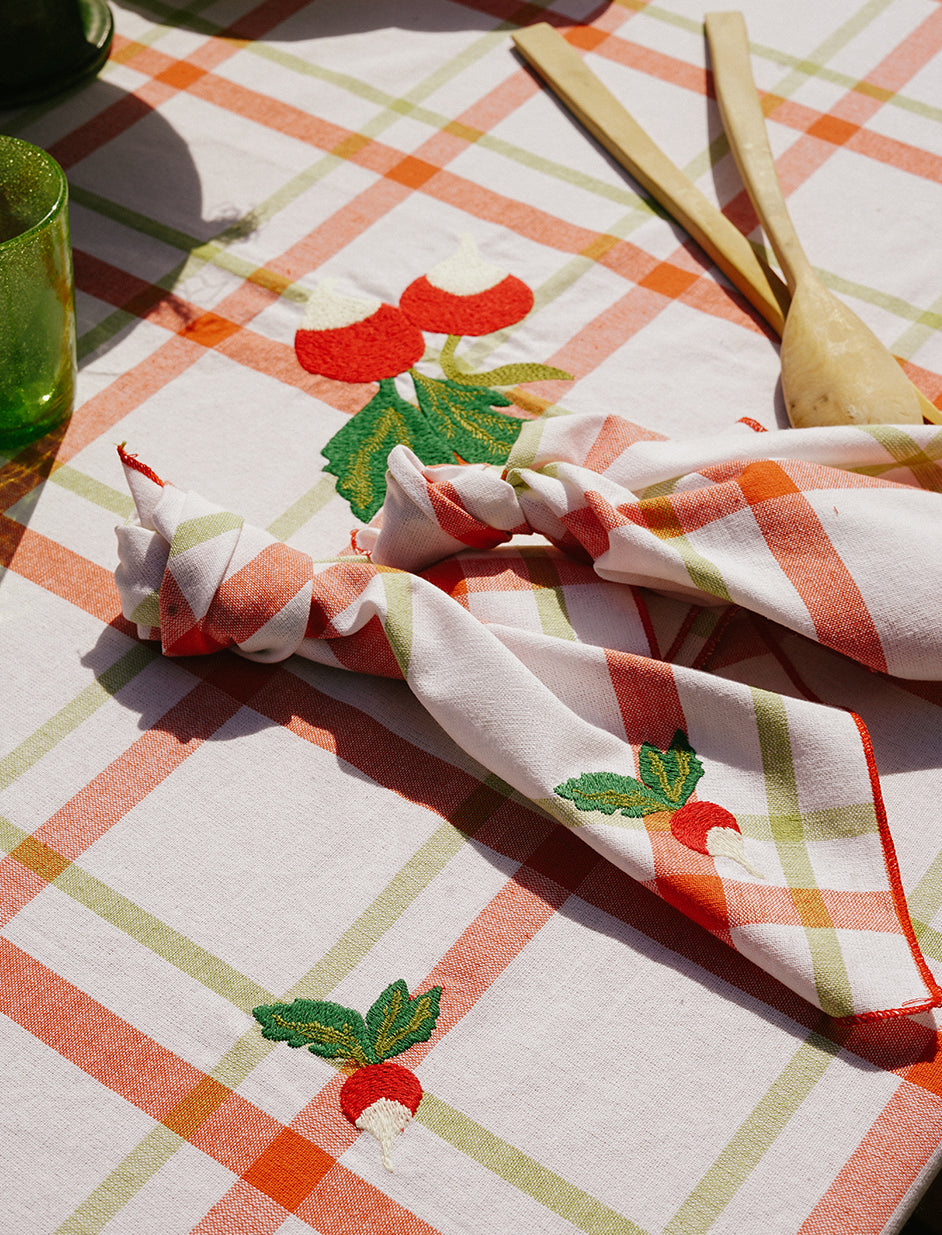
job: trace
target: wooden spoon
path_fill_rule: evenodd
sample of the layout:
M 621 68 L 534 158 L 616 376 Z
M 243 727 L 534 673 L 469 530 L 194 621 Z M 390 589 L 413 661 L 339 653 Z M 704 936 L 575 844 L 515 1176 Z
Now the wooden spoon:
M 674 217 L 780 336 L 789 298 L 784 282 L 758 256 L 746 238 L 692 182 L 660 148 L 557 30 L 544 21 L 523 28 L 511 35 L 517 49 L 600 144 Z
M 757 255 L 753 247 L 713 203 L 709 201 L 657 145 L 557 30 L 542 21 L 512 34 L 516 48 L 597 141 L 680 223 L 777 333 L 782 334 L 790 295 L 779 276 Z M 942 425 L 942 414 L 916 387 L 912 387 L 925 419 Z
M 740 12 L 707 13 L 705 22 L 712 60 L 716 97 L 735 160 L 764 230 L 778 258 L 792 298 L 786 317 L 781 349 L 782 387 L 790 422 L 796 427 L 823 425 L 883 423 L 922 423 L 922 411 L 918 395 L 894 358 L 870 329 L 819 280 L 803 250 L 788 212 L 773 160 L 758 93 L 752 78 L 745 22 Z

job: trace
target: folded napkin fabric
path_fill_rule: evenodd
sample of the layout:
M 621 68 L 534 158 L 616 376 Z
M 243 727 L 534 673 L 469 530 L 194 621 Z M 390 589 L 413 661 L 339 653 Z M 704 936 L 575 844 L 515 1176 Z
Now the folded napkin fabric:
M 545 416 L 526 425 L 507 467 L 425 466 L 403 446 L 393 449 L 382 521 L 357 533 L 358 555 L 316 561 L 225 511 L 159 480 L 145 464 L 121 452 L 138 516 L 118 531 L 122 608 L 144 638 L 159 638 L 167 655 L 194 655 L 230 648 L 251 659 L 274 662 L 295 654 L 332 666 L 402 679 L 453 740 L 519 794 L 582 836 L 594 849 L 831 1016 L 861 1020 L 919 1012 L 942 1002 L 909 923 L 869 737 L 860 719 L 845 711 L 709 674 L 676 650 L 691 644 L 679 637 L 665 654 L 664 612 L 705 613 L 707 631 L 737 607 L 748 608 L 879 671 L 925 680 L 942 678 L 942 641 L 935 618 L 942 574 L 940 430 L 878 427 L 756 433 L 742 426 L 709 438 L 671 443 L 614 416 Z M 516 534 L 538 532 L 554 546 L 498 547 Z

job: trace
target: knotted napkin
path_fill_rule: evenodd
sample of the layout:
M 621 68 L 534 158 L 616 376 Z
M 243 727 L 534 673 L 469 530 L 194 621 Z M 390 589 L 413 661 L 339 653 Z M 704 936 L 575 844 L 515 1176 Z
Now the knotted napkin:
M 843 710 L 716 676 L 702 669 L 711 640 L 731 613 L 750 610 L 878 671 L 908 678 L 942 679 L 942 644 L 937 617 L 942 576 L 942 435 L 937 428 L 881 426 L 754 432 L 743 423 L 712 437 L 669 442 L 614 415 L 546 415 L 526 424 L 504 472 L 488 466 L 425 466 L 403 445 L 391 451 L 386 504 L 375 524 L 356 533 L 355 554 L 316 561 L 191 493 L 164 483 L 136 457 L 120 452 L 138 516 L 118 533 L 120 565 L 115 573 L 125 616 L 173 657 L 232 649 L 254 660 L 277 661 L 296 653 L 324 664 L 402 679 L 451 738 L 515 791 L 582 836 L 594 849 L 831 1016 L 860 1020 L 919 1012 L 942 1002 L 909 922 L 869 738 L 861 719 Z M 526 533 L 523 548 L 498 546 Z

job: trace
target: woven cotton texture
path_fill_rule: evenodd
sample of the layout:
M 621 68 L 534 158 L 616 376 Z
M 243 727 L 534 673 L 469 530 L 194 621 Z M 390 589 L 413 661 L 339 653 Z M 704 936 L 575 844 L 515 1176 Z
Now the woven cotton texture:
M 375 560 L 318 564 L 200 499 L 158 482 L 150 469 L 125 455 L 125 468 L 138 511 L 137 524 L 117 529 L 123 558 L 117 574 L 125 614 L 172 655 L 193 655 L 231 647 L 262 661 L 293 655 L 404 679 L 450 738 L 519 793 L 578 832 L 599 852 L 834 1017 L 869 1017 L 922 1012 L 942 999 L 912 935 L 868 734 L 853 714 L 775 695 L 653 658 L 659 636 L 639 592 L 610 598 L 627 617 L 610 647 L 595 645 L 575 626 L 560 640 L 533 630 L 523 588 L 519 625 L 506 605 L 499 622 L 478 624 L 462 605 L 416 575 L 381 568 L 428 566 L 468 544 L 507 539 L 488 520 L 547 537 L 594 560 L 597 573 L 626 587 L 642 583 L 682 592 L 685 575 L 712 584 L 713 597 L 696 590 L 697 602 L 724 599 L 777 619 L 872 667 L 942 680 L 942 640 L 931 638 L 930 614 L 942 584 L 942 495 L 916 487 L 912 469 L 899 469 L 880 438 L 897 440 L 902 431 L 840 429 L 714 439 L 706 461 L 665 479 L 666 450 L 632 443 L 634 426 L 617 418 L 558 417 L 532 424 L 503 478 L 495 469 L 426 468 L 402 445 L 390 455 L 390 483 L 381 531 L 369 536 Z M 663 819 L 688 802 L 682 774 L 665 769 L 676 731 L 707 761 L 709 790 L 748 822 L 748 856 L 692 850 Z M 913 518 L 926 527 L 905 559 L 914 584 L 905 594 L 889 590 L 874 566 L 910 541 Z M 862 490 L 868 502 L 845 511 L 839 537 L 830 537 L 815 511 Z M 648 776 L 619 783 L 651 743 L 660 751 Z M 488 591 L 488 570 L 509 569 L 505 555 L 477 560 L 479 593 Z M 624 480 L 643 492 L 668 479 L 675 498 L 639 499 Z M 721 548 L 711 561 L 696 537 L 706 529 Z M 911 434 L 914 451 L 936 434 L 928 427 Z M 897 479 L 873 480 L 857 471 L 888 468 Z M 682 444 L 671 452 L 671 468 L 692 451 Z M 769 581 L 769 558 L 788 578 Z M 790 810 L 785 811 L 784 785 L 795 786 Z M 604 477 L 586 465 L 604 459 Z M 596 774 L 579 793 L 580 773 Z M 922 483 L 942 482 L 923 468 Z M 841 458 L 839 469 L 816 461 Z
M 939 479 L 942 427 L 792 431 L 782 406 L 778 339 L 694 244 L 586 134 L 513 50 L 516 29 L 549 21 L 709 199 L 761 248 L 764 240 L 721 132 L 702 25 L 707 3 L 304 0 L 115 0 L 112 59 L 82 89 L 0 116 L 0 128 L 50 150 L 69 176 L 80 362 L 76 411 L 59 433 L 0 460 L 0 1061 L 0 1230 L 59 1235 L 897 1235 L 942 1163 L 942 911 Z M 942 8 L 935 0 L 774 4 L 742 0 L 772 146 L 797 230 L 823 280 L 866 321 L 934 406 L 941 404 Z M 376 1107 L 385 1145 L 349 1117 L 361 1090 Z

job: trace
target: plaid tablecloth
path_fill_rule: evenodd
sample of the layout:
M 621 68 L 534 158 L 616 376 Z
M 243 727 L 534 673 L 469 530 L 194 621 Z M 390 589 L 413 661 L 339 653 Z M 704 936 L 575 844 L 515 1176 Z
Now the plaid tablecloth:
M 122 617 L 115 529 L 134 515 L 116 443 L 163 477 L 343 574 L 385 494 L 385 454 L 399 440 L 426 464 L 499 462 L 565 414 L 618 417 L 620 442 L 672 439 L 689 461 L 739 433 L 746 453 L 785 426 L 775 337 L 694 246 L 590 140 L 512 51 L 511 32 L 539 20 L 554 24 L 685 171 L 746 232 L 755 221 L 723 139 L 706 66 L 702 3 L 468 3 L 136 0 L 112 5 L 118 31 L 107 69 L 76 94 L 0 117 L 0 128 L 50 149 L 70 175 L 81 360 L 78 408 L 65 430 L 7 460 L 0 474 L 0 659 L 4 681 L 0 783 L 2 1229 L 82 1235 L 590 1232 L 848 1235 L 898 1231 L 942 1162 L 942 1018 L 937 1011 L 857 1023 L 832 1018 L 609 860 L 441 729 L 402 679 L 402 650 L 365 637 L 344 660 L 258 663 L 193 644 L 161 656 L 154 607 Z M 929 399 L 942 404 L 942 7 L 934 0 L 775 4 L 743 3 L 778 167 L 811 262 L 888 345 Z M 524 527 L 506 549 L 491 532 L 516 530 L 497 498 L 443 521 L 468 548 L 424 572 L 484 623 L 567 645 L 554 689 L 579 698 L 582 645 L 630 628 L 684 669 L 781 698 L 798 715 L 813 699 L 858 714 L 866 728 L 928 990 L 942 979 L 942 693 L 918 655 L 897 665 L 858 664 L 812 631 L 636 581 L 639 601 Z M 350 1068 L 323 1043 L 346 1029 L 364 1064 L 388 1050 L 425 1090 L 415 1116 L 391 1150 L 392 1173 L 339 1096 Z M 932 488 L 942 453 L 942 428 L 880 439 L 887 461 L 858 473 Z M 831 825 L 807 769 L 791 788 L 804 838 L 825 843 Z M 905 628 L 906 571 L 933 530 L 914 517 L 905 550 L 884 563 Z M 687 757 L 669 713 L 651 742 L 679 768 Z M 428 509 L 462 511 L 463 476 L 448 477 Z M 646 498 L 676 512 L 686 490 L 652 480 Z M 812 769 L 824 785 L 845 785 L 850 772 L 833 758 Z M 709 574 L 692 533 L 683 552 L 694 583 Z M 442 284 L 474 312 L 446 326 Z M 187 545 L 206 544 L 228 528 L 195 519 Z M 548 743 L 547 717 L 531 715 L 532 745 Z M 912 646 L 938 649 L 939 634 L 912 629 Z

